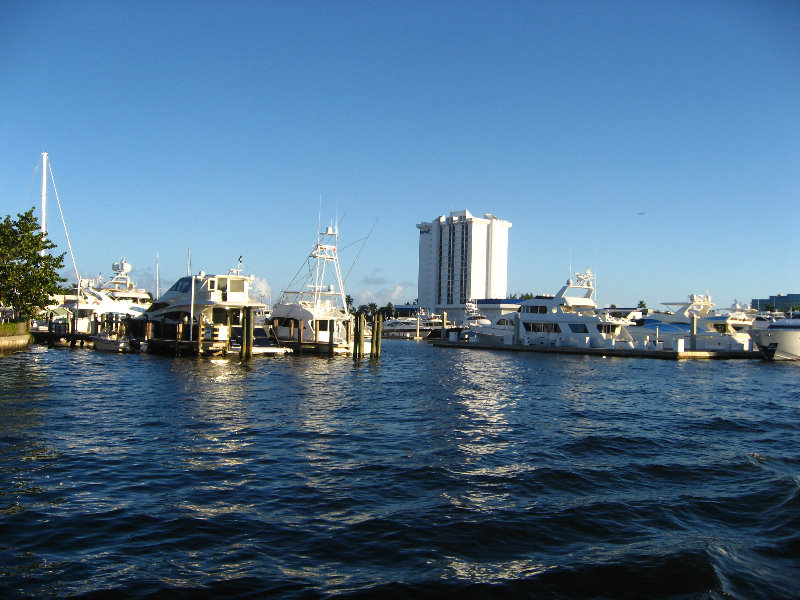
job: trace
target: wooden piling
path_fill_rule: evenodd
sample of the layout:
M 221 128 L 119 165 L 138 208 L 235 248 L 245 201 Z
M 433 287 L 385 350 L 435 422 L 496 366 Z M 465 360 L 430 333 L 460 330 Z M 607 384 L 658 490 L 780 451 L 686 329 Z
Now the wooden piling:
M 378 314 L 374 314 L 372 320 L 372 338 L 370 348 L 370 358 L 372 359 L 376 358 L 377 349 L 376 337 L 379 333 L 378 318 Z
M 363 357 L 364 349 L 364 333 L 366 322 L 365 316 L 363 313 L 359 313 L 356 317 L 355 325 L 354 340 L 353 355 L 354 359 L 361 358 Z
M 251 307 L 243 307 L 241 311 L 241 325 L 242 331 L 240 353 L 240 357 L 244 360 L 250 359 L 252 355 L 253 335 Z
M 371 348 L 371 357 L 375 358 L 379 358 L 381 354 L 383 318 L 383 315 L 379 313 L 373 318 L 373 330 Z

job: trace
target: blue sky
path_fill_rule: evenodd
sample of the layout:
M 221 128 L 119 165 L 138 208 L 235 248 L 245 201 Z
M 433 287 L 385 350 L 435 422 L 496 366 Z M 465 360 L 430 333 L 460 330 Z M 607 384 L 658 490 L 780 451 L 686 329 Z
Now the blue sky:
M 416 298 L 419 223 L 460 209 L 510 220 L 509 293 L 557 291 L 570 272 L 589 266 L 598 274 L 598 302 L 631 305 L 643 298 L 651 307 L 708 290 L 719 306 L 777 293 L 800 292 L 800 3 L 792 1 L 324 2 L 55 2 L 2 0 L 0 4 L 0 214 L 16 214 L 40 203 L 40 153 L 47 150 L 79 270 L 83 275 L 110 274 L 111 263 L 125 256 L 137 281 L 153 289 L 157 252 L 163 288 L 186 272 L 187 249 L 191 247 L 193 271 L 227 272 L 242 254 L 245 270 L 270 286 L 274 300 L 298 269 L 315 241 L 320 205 L 323 224 L 339 218 L 346 291 L 360 303 L 399 303 Z M 52 190 L 48 210 L 51 239 L 67 250 Z

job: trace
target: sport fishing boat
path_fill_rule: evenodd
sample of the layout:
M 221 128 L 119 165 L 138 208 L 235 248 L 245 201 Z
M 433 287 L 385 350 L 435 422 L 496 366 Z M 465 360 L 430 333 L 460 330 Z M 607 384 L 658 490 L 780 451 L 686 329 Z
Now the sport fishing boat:
M 328 226 L 325 231 L 318 233 L 317 241 L 305 262 L 272 309 L 269 321 L 275 334 L 282 345 L 288 346 L 299 352 L 314 352 L 340 354 L 352 354 L 354 346 L 355 317 L 348 310 L 338 256 L 338 229 Z M 365 352 L 369 352 L 371 340 L 365 340 Z
M 619 347 L 633 348 L 633 339 L 625 328 L 629 321 L 599 312 L 594 298 L 595 276 L 589 268 L 583 273 L 575 273 L 576 279 L 569 279 L 556 295 L 538 295 L 531 299 L 521 301 L 518 311 L 501 315 L 488 325 L 477 323 L 470 326 L 471 330 L 477 333 L 479 342 L 499 345 L 520 344 L 525 345 L 604 348 Z
M 786 318 L 774 321 L 765 328 L 761 329 L 751 329 L 750 334 L 763 357 L 769 360 L 800 360 L 800 318 Z

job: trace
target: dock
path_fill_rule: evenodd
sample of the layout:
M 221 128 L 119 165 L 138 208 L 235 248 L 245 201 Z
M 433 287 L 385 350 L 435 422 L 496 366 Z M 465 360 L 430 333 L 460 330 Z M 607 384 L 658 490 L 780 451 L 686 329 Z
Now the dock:
M 428 338 L 427 342 L 436 347 L 515 352 L 580 355 L 604 357 L 644 358 L 666 360 L 681 360 L 700 359 L 707 360 L 762 359 L 759 351 L 705 350 L 683 350 L 685 351 L 627 348 L 600 348 L 561 346 L 526 345 L 518 344 L 489 344 L 472 341 L 457 341 Z

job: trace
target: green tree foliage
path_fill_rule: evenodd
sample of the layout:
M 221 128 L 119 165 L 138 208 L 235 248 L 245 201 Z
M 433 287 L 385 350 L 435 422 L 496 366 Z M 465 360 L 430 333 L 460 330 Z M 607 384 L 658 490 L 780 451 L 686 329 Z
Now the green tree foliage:
M 393 318 L 396 312 L 393 303 L 389 302 L 385 306 L 380 308 L 379 311 L 385 318 Z
M 7 215 L 0 224 L 0 302 L 5 306 L 12 306 L 20 319 L 34 316 L 50 303 L 50 296 L 59 293 L 59 284 L 66 281 L 58 275 L 57 271 L 63 267 L 64 252 L 58 256 L 41 253 L 57 246 L 41 235 L 39 223 L 33 215 L 34 208 L 17 216 L 16 221 Z
M 646 303 L 644 300 L 639 300 L 637 307 L 637 308 L 642 309 L 647 308 Z

